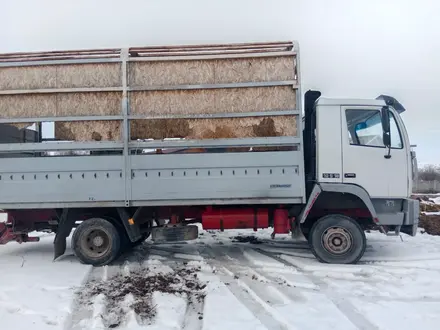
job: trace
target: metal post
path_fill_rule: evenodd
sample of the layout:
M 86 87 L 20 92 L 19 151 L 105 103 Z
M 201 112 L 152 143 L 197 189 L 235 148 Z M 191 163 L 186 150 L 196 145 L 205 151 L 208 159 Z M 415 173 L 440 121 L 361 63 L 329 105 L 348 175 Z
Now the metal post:
M 301 73 L 300 62 L 300 56 L 299 43 L 294 41 L 294 49 L 296 56 L 294 56 L 296 75 L 297 85 L 296 106 L 295 108 L 299 110 L 299 114 L 296 121 L 297 127 L 297 134 L 299 134 L 300 144 L 300 150 L 304 155 L 304 149 L 302 117 L 302 111 L 303 107 L 302 102 Z M 299 165 L 299 173 L 300 177 L 305 178 L 305 166 L 304 161 L 301 161 Z M 306 203 L 306 198 L 305 181 L 301 189 L 302 189 L 303 203 Z
M 128 88 L 128 71 L 127 69 L 129 53 L 128 49 L 122 49 L 121 53 L 122 77 L 122 104 L 123 126 L 122 132 L 123 136 L 123 161 L 123 173 L 125 189 L 125 206 L 129 208 L 132 197 L 131 180 L 131 163 L 129 155 L 129 150 L 130 128 L 128 117 L 129 113 Z

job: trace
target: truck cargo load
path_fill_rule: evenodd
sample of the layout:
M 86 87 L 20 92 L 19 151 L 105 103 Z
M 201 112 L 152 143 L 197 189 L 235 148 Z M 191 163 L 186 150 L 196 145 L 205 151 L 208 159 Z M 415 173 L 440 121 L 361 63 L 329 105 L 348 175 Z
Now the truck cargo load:
M 292 43 L 262 43 L 236 45 L 145 47 L 141 48 L 94 50 L 24 54 L 6 54 L 0 56 L 0 63 L 15 62 L 16 66 L 0 67 L 0 117 L 5 118 L 19 118 L 22 122 L 27 118 L 46 117 L 47 121 L 65 119 L 55 123 L 55 138 L 62 140 L 87 141 L 123 141 L 123 116 L 126 111 L 130 116 L 130 140 L 145 139 L 183 138 L 194 139 L 230 138 L 279 136 L 297 136 L 294 116 L 288 112 L 296 109 L 298 80 L 296 74 L 296 59 Z M 126 102 L 126 109 L 120 106 Z

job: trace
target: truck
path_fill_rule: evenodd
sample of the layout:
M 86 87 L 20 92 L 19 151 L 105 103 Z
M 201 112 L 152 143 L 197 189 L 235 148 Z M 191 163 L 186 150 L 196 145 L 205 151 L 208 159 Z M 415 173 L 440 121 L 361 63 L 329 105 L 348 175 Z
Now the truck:
M 405 107 L 392 96 L 382 94 L 373 99 L 329 98 L 316 89 L 302 93 L 299 44 L 294 41 L 225 44 L 182 45 L 0 54 L 0 208 L 7 216 L 7 220 L 0 224 L 0 245 L 14 240 L 20 243 L 38 241 L 38 237 L 28 236 L 34 231 L 54 232 L 54 259 L 62 256 L 66 249 L 66 239 L 71 235 L 72 250 L 82 263 L 98 266 L 109 264 L 126 251 L 150 238 L 156 243 L 192 240 L 198 237 L 200 225 L 203 230 L 251 229 L 273 228 L 273 235 L 303 235 L 316 258 L 323 263 L 347 264 L 358 263 L 366 248 L 366 231 L 373 228 L 387 235 L 416 235 L 419 218 L 419 201 L 410 198 L 416 167 L 416 157 L 401 115 Z M 48 127 L 53 134 L 48 137 L 44 129 Z

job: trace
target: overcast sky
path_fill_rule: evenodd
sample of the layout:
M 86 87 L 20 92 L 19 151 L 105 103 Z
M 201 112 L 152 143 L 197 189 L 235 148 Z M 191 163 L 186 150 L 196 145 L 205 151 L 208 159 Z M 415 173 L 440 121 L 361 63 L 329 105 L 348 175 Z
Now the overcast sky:
M 394 95 L 408 110 L 403 116 L 413 144 L 417 144 L 418 159 L 422 163 L 440 163 L 440 107 L 436 101 L 440 93 L 440 2 L 433 0 L 408 1 L 404 0 L 330 0 L 217 0 L 126 0 L 122 1 L 102 0 L 63 0 L 0 0 L 0 52 L 155 45 L 182 43 L 238 42 L 282 40 L 299 40 L 301 49 L 301 66 L 303 90 L 314 88 L 321 90 L 324 96 L 374 98 L 380 94 Z

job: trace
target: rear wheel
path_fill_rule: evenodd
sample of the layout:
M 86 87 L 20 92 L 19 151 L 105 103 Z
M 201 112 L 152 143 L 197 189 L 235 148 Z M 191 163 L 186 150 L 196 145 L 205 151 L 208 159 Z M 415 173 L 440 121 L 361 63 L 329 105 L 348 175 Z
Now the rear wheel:
M 316 258 L 320 261 L 325 263 L 340 264 L 348 264 L 357 263 L 364 254 L 366 246 L 366 239 L 365 234 L 362 228 L 354 219 L 341 215 L 336 214 L 325 216 L 314 223 L 309 234 L 309 243 Z
M 72 245 L 75 255 L 79 258 L 81 262 L 95 266 L 100 266 L 108 264 L 116 258 L 119 254 L 121 246 L 121 239 L 118 231 L 113 224 L 106 220 L 98 218 L 92 218 L 81 223 L 74 232 L 72 238 Z

